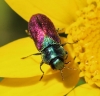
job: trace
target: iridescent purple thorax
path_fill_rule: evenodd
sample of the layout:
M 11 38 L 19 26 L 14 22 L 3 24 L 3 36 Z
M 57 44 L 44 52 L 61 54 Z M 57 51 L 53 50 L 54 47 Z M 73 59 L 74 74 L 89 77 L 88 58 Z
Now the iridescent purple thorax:
M 44 38 L 47 36 L 48 37 L 52 39 L 57 43 L 60 43 L 60 39 L 57 32 L 56 31 L 56 30 L 53 24 L 49 18 L 42 14 L 36 14 L 32 16 L 28 24 L 28 31 L 30 32 L 31 36 L 34 40 L 35 43 L 38 50 L 41 51 L 44 46 L 43 45 Z

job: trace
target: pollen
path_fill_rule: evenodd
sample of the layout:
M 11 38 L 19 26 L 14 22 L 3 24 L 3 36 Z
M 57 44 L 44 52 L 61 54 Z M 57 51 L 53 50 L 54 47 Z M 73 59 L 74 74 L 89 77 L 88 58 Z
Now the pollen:
M 79 41 L 75 44 L 73 44 L 73 49 L 75 53 L 76 57 L 76 59 L 77 57 L 80 63 L 79 66 L 80 72 L 79 76 L 82 77 L 84 77 L 86 82 L 91 85 L 98 85 L 96 86 L 100 87 L 100 0 L 87 0 L 87 6 L 85 8 L 78 11 L 77 14 L 78 17 L 76 21 L 70 25 L 68 29 L 69 35 L 70 36 L 72 37 L 73 42 Z

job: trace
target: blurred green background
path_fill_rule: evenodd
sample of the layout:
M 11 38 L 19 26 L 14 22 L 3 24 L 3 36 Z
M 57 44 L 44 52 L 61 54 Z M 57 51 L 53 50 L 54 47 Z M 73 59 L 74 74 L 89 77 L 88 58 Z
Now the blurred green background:
M 0 0 L 0 47 L 10 42 L 20 38 L 28 36 L 25 32 L 25 31 L 27 28 L 27 22 L 25 21 L 19 16 L 8 6 L 4 0 Z

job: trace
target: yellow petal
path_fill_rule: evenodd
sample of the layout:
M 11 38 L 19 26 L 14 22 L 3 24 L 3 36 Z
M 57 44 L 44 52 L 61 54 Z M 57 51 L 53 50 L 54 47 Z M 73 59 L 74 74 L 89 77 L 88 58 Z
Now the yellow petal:
M 76 44 L 74 44 L 73 48 L 75 52 L 76 58 L 79 58 L 80 63 L 81 62 L 79 66 L 80 70 L 80 77 L 84 77 L 87 83 L 91 85 L 95 85 L 94 84 L 98 86 L 99 88 L 100 86 L 100 62 L 99 57 L 100 59 L 100 53 L 99 55 L 100 51 L 100 24 L 97 23 L 100 21 L 100 14 L 99 16 L 100 10 L 100 1 L 98 0 L 88 0 L 88 4 L 87 7 L 84 8 L 78 12 L 78 14 L 79 18 L 71 25 L 68 31 L 69 32 L 70 32 L 68 36 L 71 35 L 73 42 L 74 41 L 78 41 L 78 43 Z
M 79 77 L 78 79 L 79 75 L 78 77 L 78 71 L 70 70 L 68 70 L 66 74 L 65 72 L 67 71 L 62 72 L 64 73 L 64 81 L 60 78 L 58 77 L 61 77 L 59 73 L 54 74 L 47 76 L 48 75 L 44 76 L 44 78 L 40 81 L 39 82 L 38 77 L 24 78 L 19 78 L 21 79 L 17 78 L 18 79 L 14 78 L 9 79 L 7 78 L 1 81 L 0 83 L 0 96 L 62 96 L 64 95 L 71 90 L 74 85 L 75 87 L 75 85 L 78 81 Z
M 10 43 L 0 48 L 0 77 L 30 77 L 40 75 L 41 77 L 42 73 L 40 70 L 40 68 L 41 56 L 38 56 L 34 55 L 29 57 L 25 59 L 20 59 L 22 58 L 38 52 L 36 48 L 32 39 L 28 37 L 26 38 L 20 39 Z M 48 72 L 48 74 L 51 74 L 52 72 L 51 68 L 49 67 L 51 66 L 49 66 L 45 64 L 45 65 L 42 66 L 42 67 L 44 71 L 44 72 Z M 55 70 L 53 73 L 56 72 Z M 50 72 L 48 71 L 51 70 Z
M 67 95 L 68 96 L 100 96 L 100 89 L 96 87 L 88 85 L 89 84 L 84 84 L 76 88 Z
M 20 39 L 10 43 L 0 48 L 0 54 L 1 52 L 0 56 L 1 60 L 0 58 L 0 77 L 11 77 L 9 78 L 13 77 L 11 78 L 18 77 L 16 78 L 20 77 L 18 78 L 30 77 L 37 76 L 41 77 L 42 73 L 40 70 L 40 65 L 41 59 L 42 61 L 40 54 L 39 56 L 33 55 L 27 58 L 23 59 L 20 58 L 22 58 L 38 52 L 35 45 L 34 44 L 33 40 L 31 38 L 27 37 L 27 38 Z M 42 67 L 42 69 L 45 73 L 45 75 L 53 74 L 60 71 L 55 70 L 52 70 L 49 65 L 45 64 Z M 71 61 L 71 64 L 69 65 L 74 64 L 73 60 L 70 59 L 72 59 L 70 55 L 66 62 L 69 61 Z M 69 73 L 67 72 L 69 70 L 63 69 L 67 71 L 65 73 Z
M 86 0 L 62 0 L 64 1 L 60 0 L 59 1 L 57 0 L 48 0 L 50 1 L 44 0 L 19 0 L 16 1 L 12 0 L 5 0 L 10 7 L 23 18 L 27 21 L 29 21 L 30 17 L 34 14 L 38 13 L 42 13 L 46 15 L 53 21 L 57 28 L 62 28 L 66 27 L 66 25 L 71 23 L 72 22 L 76 19 L 76 11 L 79 9 L 84 8 L 82 7 L 86 6 Z

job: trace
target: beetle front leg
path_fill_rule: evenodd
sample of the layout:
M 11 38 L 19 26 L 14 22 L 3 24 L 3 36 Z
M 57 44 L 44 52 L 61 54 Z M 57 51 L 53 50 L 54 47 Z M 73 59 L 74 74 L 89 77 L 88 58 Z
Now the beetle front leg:
M 33 55 L 41 55 L 41 53 L 34 53 L 36 54 L 32 54 L 28 56 L 20 58 L 23 59 L 27 58 Z
M 64 32 L 64 28 L 60 29 L 59 28 L 56 30 L 60 37 L 68 38 L 66 37 L 69 35 Z
M 44 74 L 44 72 L 41 67 L 42 67 L 42 66 L 44 62 L 42 61 L 40 64 L 40 69 L 43 74 L 42 75 L 40 79 L 41 80 L 43 78 Z

